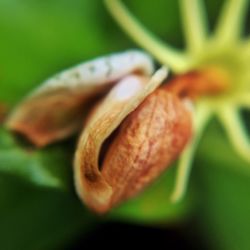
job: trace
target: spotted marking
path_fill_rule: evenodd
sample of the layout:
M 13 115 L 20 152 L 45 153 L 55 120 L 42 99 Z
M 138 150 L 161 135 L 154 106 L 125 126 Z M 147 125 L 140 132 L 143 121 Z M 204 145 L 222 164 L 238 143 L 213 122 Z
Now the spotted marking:
M 112 73 L 113 70 L 112 65 L 110 61 L 110 58 L 107 58 L 105 61 L 105 63 L 107 67 L 106 77 L 108 78 Z
M 96 69 L 96 66 L 94 64 L 90 64 L 88 67 L 88 68 L 91 73 L 95 73 Z

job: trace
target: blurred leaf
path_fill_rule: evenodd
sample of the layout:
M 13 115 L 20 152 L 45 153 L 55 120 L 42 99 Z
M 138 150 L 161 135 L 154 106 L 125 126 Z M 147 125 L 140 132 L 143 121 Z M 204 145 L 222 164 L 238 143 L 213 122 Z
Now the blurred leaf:
M 213 166 L 221 168 L 224 168 L 225 171 L 231 170 L 239 174 L 250 177 L 250 168 L 249 164 L 236 154 L 232 147 L 232 144 L 228 143 L 226 135 L 220 126 L 215 120 L 213 122 L 208 129 L 207 129 L 201 144 L 197 153 L 199 161 L 207 162 Z
M 95 218 L 84 209 L 76 198 L 72 194 L 55 191 L 54 189 L 43 189 L 35 188 L 22 182 L 15 178 L 11 178 L 5 175 L 0 175 L 0 235 L 1 249 L 8 250 L 13 250 L 17 249 L 24 250 L 63 249 L 77 238 L 83 237 L 86 232 L 92 230 L 95 224 Z
M 162 38 L 167 43 L 180 48 L 184 46 L 184 40 L 182 32 L 181 22 L 182 22 L 179 9 L 179 5 L 178 1 L 174 1 L 158 0 L 156 3 L 152 4 L 152 1 L 143 1 L 143 3 L 140 1 L 126 0 L 128 1 L 124 1 L 131 11 L 140 21 L 146 28 L 150 30 L 154 33 Z
M 74 0 L 0 0 L 0 29 L 1 33 L 0 46 L 0 101 L 12 106 L 27 94 L 33 87 L 53 74 L 72 65 L 100 55 L 136 46 L 111 19 L 100 1 Z M 72 176 L 72 153 L 75 145 L 53 145 L 41 150 L 29 151 L 17 143 L 11 135 L 1 128 L 0 136 L 0 240 L 2 249 L 58 249 L 78 235 L 83 235 L 91 228 L 93 217 L 86 212 L 74 195 L 60 190 L 73 186 L 71 182 Z M 192 187 L 190 193 L 182 203 L 177 205 L 169 205 L 169 194 L 173 186 L 174 167 L 138 197 L 119 207 L 108 215 L 108 219 L 124 220 L 143 224 L 169 222 L 185 218 L 193 207 L 197 192 L 200 193 L 200 204 L 197 217 L 204 236 L 214 250 L 248 250 L 250 245 L 249 235 L 250 229 L 250 207 L 249 194 L 250 186 L 248 166 L 236 156 L 216 125 L 210 129 L 201 144 L 191 182 L 199 185 L 194 191 Z M 130 1 L 125 2 L 134 14 L 150 29 L 174 46 L 184 47 L 177 1 L 169 1 L 161 0 L 152 5 L 151 1 Z M 223 1 L 206 0 L 212 28 Z
M 72 173 L 71 169 L 72 165 L 72 150 L 64 146 L 54 145 L 41 150 L 32 149 L 28 149 L 23 146 L 19 145 L 15 142 L 13 137 L 6 131 L 0 127 L 0 173 L 5 173 L 20 177 L 25 180 L 31 182 L 36 185 L 50 187 L 56 187 L 62 189 L 68 189 Z
M 1 33 L 0 46 L 0 100 L 10 104 L 14 104 L 26 95 L 31 88 L 43 81 L 50 76 L 68 67 L 79 63 L 88 59 L 109 53 L 120 48 L 119 43 L 112 41 L 112 38 L 107 30 L 104 17 L 107 13 L 103 5 L 97 0 L 89 1 L 83 0 L 46 0 L 42 1 L 38 0 L 0 0 L 0 29 Z
M 206 135 L 200 147 L 199 160 L 196 165 L 199 189 L 201 201 L 198 209 L 199 213 L 198 222 L 202 230 L 204 238 L 211 247 L 211 249 L 217 250 L 248 250 L 250 245 L 249 233 L 250 231 L 250 200 L 249 196 L 250 190 L 250 166 L 238 157 L 230 146 L 217 124 L 214 123 L 209 131 Z

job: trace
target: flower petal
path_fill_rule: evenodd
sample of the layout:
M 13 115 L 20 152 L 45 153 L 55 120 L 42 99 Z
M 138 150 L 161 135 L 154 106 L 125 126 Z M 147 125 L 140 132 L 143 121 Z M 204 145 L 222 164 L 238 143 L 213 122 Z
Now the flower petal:
M 99 153 L 102 145 L 106 138 L 118 127 L 122 120 L 140 104 L 156 87 L 160 85 L 167 75 L 166 69 L 162 68 L 155 73 L 150 79 L 136 75 L 130 75 L 119 82 L 110 92 L 105 98 L 103 102 L 96 108 L 94 113 L 89 119 L 87 124 L 80 138 L 75 157 L 75 162 L 74 166 L 75 170 L 75 182 L 77 191 L 80 197 L 91 207 L 95 210 L 101 212 L 106 210 L 106 207 L 112 194 L 112 189 L 102 176 L 99 169 L 98 164 Z M 125 93 L 124 89 L 131 89 Z
M 9 117 L 6 124 L 9 129 L 19 132 L 29 138 L 32 142 L 38 146 L 43 146 L 54 141 L 65 138 L 74 133 L 81 128 L 85 111 L 85 107 L 90 105 L 95 99 L 108 89 L 119 79 L 133 72 L 138 72 L 144 75 L 150 75 L 154 67 L 151 57 L 144 53 L 139 51 L 126 51 L 128 52 L 119 53 L 98 58 L 79 65 L 64 71 L 46 81 L 20 104 Z

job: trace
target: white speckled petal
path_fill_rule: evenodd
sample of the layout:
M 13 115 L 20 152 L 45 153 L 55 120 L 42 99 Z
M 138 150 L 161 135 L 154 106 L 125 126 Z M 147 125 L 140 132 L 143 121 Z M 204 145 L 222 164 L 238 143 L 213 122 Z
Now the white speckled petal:
M 108 83 L 114 82 L 126 75 L 133 72 L 139 72 L 144 75 L 149 75 L 153 73 L 154 66 L 151 57 L 147 54 L 141 51 L 137 50 L 132 50 L 120 53 L 116 53 L 109 56 L 105 56 L 83 63 L 62 72 L 49 79 L 39 88 L 33 93 L 36 94 L 44 92 L 48 92 L 52 90 L 62 88 L 62 89 L 67 88 L 73 91 L 75 90 L 78 91 L 79 89 L 99 85 L 104 85 Z
M 38 146 L 43 146 L 60 139 L 66 138 L 81 128 L 85 111 L 96 98 L 101 96 L 114 85 L 117 81 L 130 74 L 135 73 L 145 76 L 150 75 L 153 71 L 153 61 L 146 53 L 135 50 L 115 54 L 98 58 L 76 66 L 62 72 L 44 82 L 44 83 L 30 94 L 14 111 L 10 116 L 6 124 L 8 128 L 24 135 Z

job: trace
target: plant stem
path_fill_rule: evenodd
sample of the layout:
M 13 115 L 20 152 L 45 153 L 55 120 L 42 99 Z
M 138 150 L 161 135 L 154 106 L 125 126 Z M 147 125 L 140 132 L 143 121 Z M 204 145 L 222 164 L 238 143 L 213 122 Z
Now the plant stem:
M 164 43 L 139 23 L 138 21 L 119 0 L 105 0 L 106 5 L 109 11 L 117 22 L 133 40 L 154 56 L 161 63 L 170 68 L 175 72 L 181 72 L 185 71 L 189 63 L 188 58 L 184 54 L 169 46 Z
M 230 44 L 239 38 L 241 34 L 243 25 L 242 24 L 243 20 L 245 19 L 248 1 L 249 0 L 226 0 L 220 17 L 219 20 L 215 34 L 215 39 L 223 45 L 223 44 L 228 43 Z
M 187 187 L 190 174 L 193 161 L 194 154 L 197 146 L 201 137 L 203 131 L 206 125 L 211 117 L 211 111 L 208 105 L 204 103 L 198 103 L 196 111 L 193 116 L 194 122 L 194 128 L 193 137 L 191 141 L 182 154 L 178 164 L 176 181 L 174 189 L 171 196 L 171 200 L 174 202 L 179 202 L 184 196 L 186 192 Z
M 181 7 L 183 26 L 186 38 L 187 46 L 190 53 L 196 53 L 200 51 L 204 44 L 206 39 L 207 33 L 207 21 L 205 17 L 204 7 L 201 0 L 180 0 L 180 9 Z

